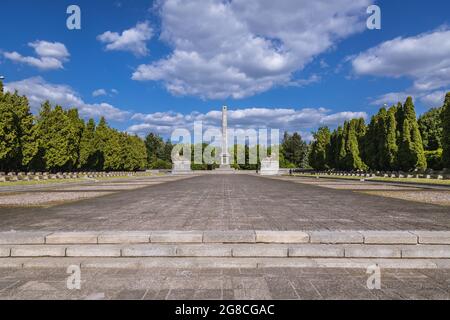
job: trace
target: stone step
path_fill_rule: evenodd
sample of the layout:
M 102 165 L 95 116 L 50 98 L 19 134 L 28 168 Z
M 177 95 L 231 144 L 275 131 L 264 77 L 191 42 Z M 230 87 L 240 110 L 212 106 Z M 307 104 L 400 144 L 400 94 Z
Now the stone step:
M 412 245 L 417 244 L 440 245 L 450 245 L 450 231 L 324 231 L 320 230 L 315 231 L 219 231 L 209 231 L 94 231 L 72 232 L 47 232 L 43 231 L 33 232 L 0 232 L 0 245 L 25 244 L 118 244 L 161 243 L 239 243 L 294 244 L 310 243 L 315 244 L 367 244 Z
M 450 269 L 450 259 L 372 259 L 362 258 L 358 259 L 350 258 L 242 258 L 213 258 L 209 257 L 195 258 L 171 257 L 115 258 L 109 258 L 87 257 L 85 258 L 16 258 L 0 259 L 0 268 L 52 268 L 50 269 L 62 268 L 66 269 L 70 266 L 76 265 L 82 269 L 104 269 L 111 268 L 116 269 L 120 268 L 131 269 L 172 268 L 182 269 L 201 268 L 215 269 L 236 268 L 242 269 L 269 268 L 337 268 L 366 269 L 377 265 L 382 269 Z
M 153 243 L 143 244 L 46 244 L 0 245 L 0 259 L 24 257 L 156 257 L 182 257 L 249 258 L 253 257 L 258 258 L 268 257 L 275 258 L 354 258 L 425 259 L 429 258 L 444 259 L 450 259 L 450 245 L 394 245 L 386 244 L 382 245 L 362 244 L 268 244 L 256 243 L 252 244 L 242 243 L 227 244 L 216 243 L 188 244 L 182 243 L 164 244 Z

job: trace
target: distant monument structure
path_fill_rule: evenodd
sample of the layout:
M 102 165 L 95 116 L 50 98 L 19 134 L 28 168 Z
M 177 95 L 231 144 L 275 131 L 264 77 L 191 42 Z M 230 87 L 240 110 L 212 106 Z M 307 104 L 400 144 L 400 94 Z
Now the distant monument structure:
M 172 152 L 172 163 L 173 161 L 172 174 L 181 175 L 190 174 L 194 173 L 193 172 L 191 168 L 191 163 L 190 154 L 184 155 L 186 154 L 180 155 L 180 151 L 178 148 L 174 148 Z
M 215 170 L 220 172 L 227 173 L 232 173 L 235 171 L 230 165 L 230 155 L 228 149 L 228 125 L 227 114 L 228 110 L 227 106 L 223 106 L 222 109 L 222 137 L 221 148 L 220 163 L 220 167 Z
M 260 175 L 265 176 L 269 176 L 278 175 L 279 173 L 279 159 L 278 154 L 277 154 L 273 152 L 270 157 L 267 157 L 261 160 L 261 164 Z

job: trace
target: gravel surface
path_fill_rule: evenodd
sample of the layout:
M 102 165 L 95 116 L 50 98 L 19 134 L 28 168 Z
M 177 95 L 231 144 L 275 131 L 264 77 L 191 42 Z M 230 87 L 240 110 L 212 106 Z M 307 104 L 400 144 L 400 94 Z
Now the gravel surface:
M 84 191 L 84 190 L 89 191 L 97 191 L 112 190 L 110 191 L 119 190 L 131 190 L 141 188 L 146 186 L 144 185 L 100 185 L 96 186 L 77 186 L 65 188 L 63 189 L 69 191 L 71 190 Z
M 92 198 L 109 194 L 112 192 L 27 192 L 29 193 L 11 194 L 6 194 L 0 195 L 0 206 L 35 206 L 51 204 L 55 203 L 59 203 L 67 201 L 73 201 L 83 199 Z
M 409 191 L 411 192 L 405 191 L 396 192 L 374 191 L 368 191 L 363 193 L 374 195 L 405 200 L 419 202 L 449 206 L 450 206 L 450 192 L 442 191 L 423 191 L 417 192 Z
M 405 190 L 420 190 L 420 188 L 411 187 L 405 186 L 398 186 L 394 185 L 384 184 L 365 182 L 361 182 L 353 180 L 347 181 L 332 181 L 328 180 L 326 181 L 319 179 L 299 179 L 293 180 L 296 178 L 283 178 L 279 180 L 291 181 L 292 182 L 328 188 L 342 190 Z
M 387 185 L 373 184 L 362 183 L 358 184 L 331 184 L 325 183 L 327 184 L 316 184 L 317 186 L 322 187 L 334 189 L 345 190 L 417 190 L 416 188 Z

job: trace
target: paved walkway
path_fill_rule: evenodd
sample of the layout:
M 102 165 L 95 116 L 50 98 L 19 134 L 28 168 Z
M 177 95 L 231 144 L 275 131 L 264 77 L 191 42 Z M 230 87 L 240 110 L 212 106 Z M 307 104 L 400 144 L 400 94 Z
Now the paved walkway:
M 100 269 L 82 270 L 81 275 L 81 290 L 68 290 L 66 284 L 68 275 L 65 269 L 0 269 L 0 299 L 155 299 L 159 300 L 170 299 L 335 299 L 450 299 L 450 270 L 381 270 L 381 290 L 368 290 L 367 285 L 368 276 L 362 269 L 301 269 L 277 268 L 275 269 L 158 269 L 138 270 L 116 269 Z
M 0 208 L 0 231 L 21 230 L 71 231 L 76 230 L 273 230 L 450 230 L 449 207 L 415 202 L 360 193 L 348 188 L 337 189 L 320 187 L 310 183 L 298 183 L 249 175 L 204 175 L 157 185 L 143 185 L 144 179 L 137 181 L 127 181 L 127 185 L 140 184 L 139 189 L 129 190 L 118 190 L 114 193 L 100 197 L 44 208 Z M 46 192 L 75 192 L 86 191 L 87 186 L 81 185 L 76 188 L 65 189 L 46 189 Z M 389 190 L 388 186 L 377 184 L 369 189 Z M 89 192 L 95 192 L 95 187 L 89 186 Z M 341 183 L 356 184 L 354 181 Z M 111 181 L 103 184 L 112 185 Z

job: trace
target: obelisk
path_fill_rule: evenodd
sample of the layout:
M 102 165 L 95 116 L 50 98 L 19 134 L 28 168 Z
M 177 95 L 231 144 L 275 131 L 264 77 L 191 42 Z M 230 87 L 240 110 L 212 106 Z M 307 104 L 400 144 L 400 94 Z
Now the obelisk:
M 230 168 L 230 156 L 228 152 L 228 144 L 227 123 L 227 107 L 223 105 L 222 112 L 222 149 L 221 160 L 221 164 L 220 168 Z

